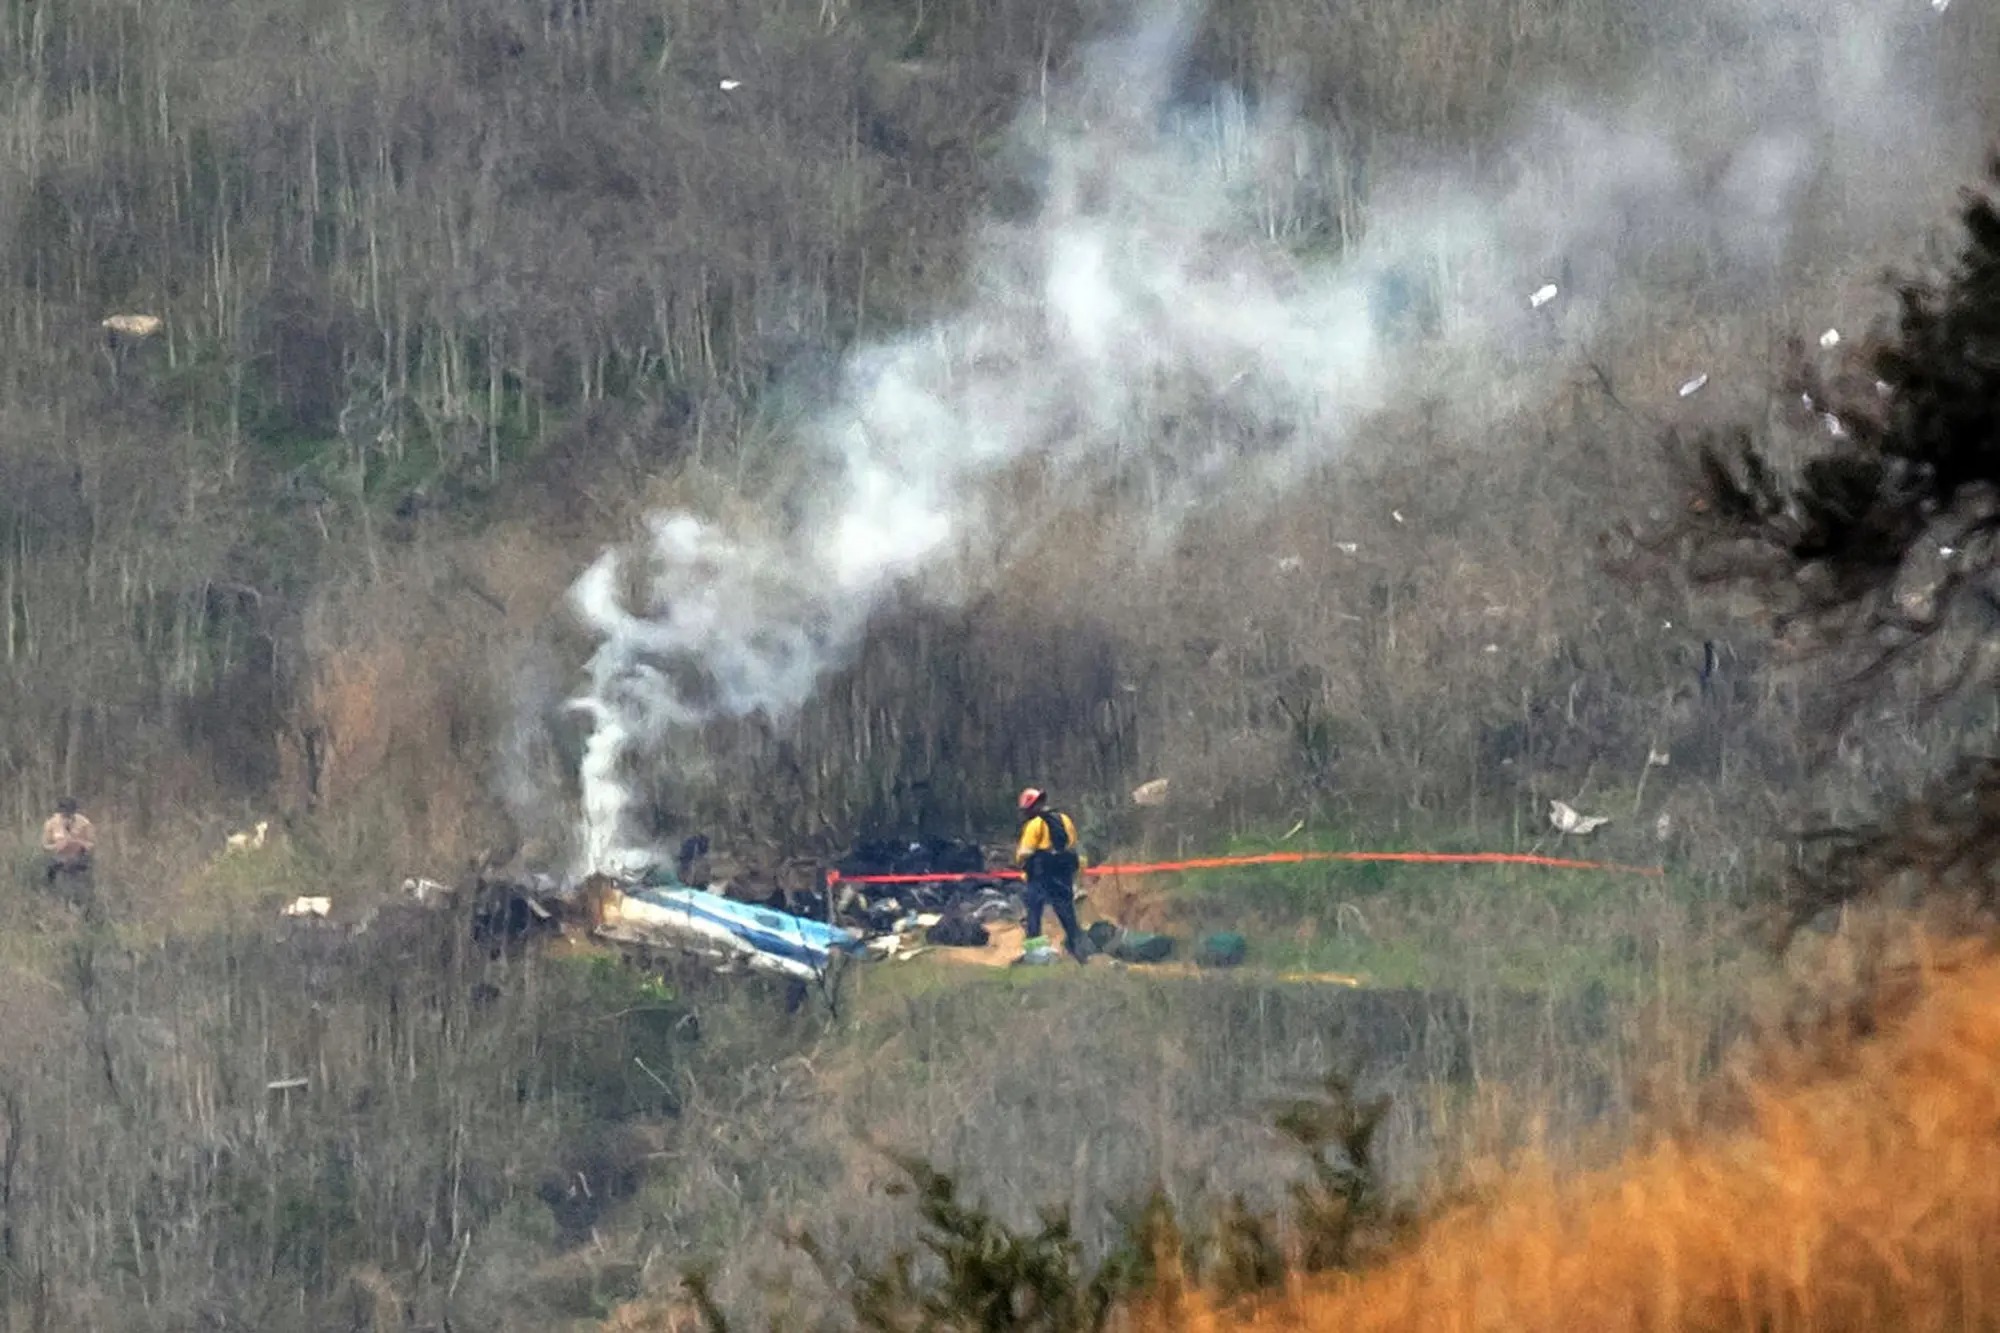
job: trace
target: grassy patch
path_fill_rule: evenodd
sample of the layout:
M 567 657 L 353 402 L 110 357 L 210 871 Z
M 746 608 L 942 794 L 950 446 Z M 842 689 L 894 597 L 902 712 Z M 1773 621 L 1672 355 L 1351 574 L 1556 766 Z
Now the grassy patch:
M 1596 985 L 1627 994 L 1640 991 L 1668 953 L 1678 967 L 1715 948 L 1714 907 L 1696 881 L 1669 873 L 1665 878 L 1534 866 L 1323 861 L 1204 870 L 1163 876 L 1144 888 L 1169 918 L 1168 932 L 1184 942 L 1179 957 L 1204 933 L 1229 929 L 1250 939 L 1249 967 L 1260 972 L 1329 972 L 1355 974 L 1372 986 L 1452 987 L 1473 984 L 1565 991 Z M 1226 843 L 1224 855 L 1382 851 L 1476 852 L 1509 845 L 1460 828 L 1428 837 L 1364 837 L 1347 830 L 1302 831 L 1290 838 L 1243 836 Z M 1574 847 L 1547 849 L 1549 854 L 1582 860 L 1618 857 Z

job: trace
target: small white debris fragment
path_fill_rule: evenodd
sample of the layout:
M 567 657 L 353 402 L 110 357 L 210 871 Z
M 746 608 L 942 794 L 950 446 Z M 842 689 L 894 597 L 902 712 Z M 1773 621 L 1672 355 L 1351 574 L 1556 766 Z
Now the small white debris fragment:
M 1684 398 L 1691 396 L 1701 390 L 1707 384 L 1709 376 L 1705 373 L 1701 373 L 1683 383 L 1678 390 L 1678 396 Z
M 1951 0 L 1931 0 L 1931 7 L 1935 13 L 1941 14 L 1945 12 L 1949 6 Z
M 1338 550 L 1347 555 L 1355 555 L 1358 551 L 1358 543 L 1354 542 L 1336 542 L 1335 545 Z
M 1877 379 L 1875 382 L 1875 388 L 1879 396 L 1887 397 L 1892 393 L 1892 386 L 1886 381 Z
M 722 79 L 719 84 L 719 89 L 725 92 L 733 91 L 741 86 L 741 81 L 733 79 Z
M 1142 784 L 1131 792 L 1132 803 L 1141 806 L 1152 807 L 1165 804 L 1170 792 L 1170 779 L 1158 778 Z
M 302 1077 L 275 1080 L 267 1083 L 267 1091 L 274 1092 L 301 1090 L 309 1087 L 309 1079 Z
M 1670 630 L 1674 628 L 1674 623 L 1670 620 L 1663 620 L 1662 625 L 1662 630 Z
M 1277 566 L 1281 572 L 1294 572 L 1302 568 L 1303 563 L 1302 558 L 1296 555 L 1289 555 L 1278 559 Z
M 1670 765 L 1670 753 L 1654 750 L 1649 747 L 1649 752 L 1647 762 L 1648 767 L 1655 766 L 1664 767 Z
M 1552 799 L 1550 803 L 1550 816 L 1552 824 L 1561 832 L 1580 835 L 1587 834 L 1609 822 L 1609 817 L 1583 815 L 1563 801 Z
M 1949 559 L 1954 557 L 1959 553 L 1957 548 L 1950 546 L 1939 546 L 1938 553 L 1942 558 Z
M 1655 824 L 1656 837 L 1661 840 L 1665 840 L 1670 836 L 1672 829 L 1672 820 L 1670 814 L 1662 813 L 1658 818 Z
M 1841 340 L 1841 336 L 1837 328 L 1828 328 L 1819 336 L 1819 345 L 1824 349 L 1831 349 L 1837 346 Z
M 1801 393 L 1800 398 L 1803 407 L 1808 410 L 1814 410 L 1816 405 L 1810 393 Z
M 1530 297 L 1531 308 L 1539 309 L 1557 296 L 1560 290 L 1555 283 L 1547 283 L 1535 291 Z
M 139 314 L 120 314 L 110 316 L 101 321 L 101 327 L 110 331 L 141 338 L 150 336 L 160 329 L 162 321 L 158 316 Z
M 310 916 L 323 918 L 330 914 L 330 899 L 326 897 L 302 897 L 296 899 L 282 909 L 282 914 L 288 917 L 297 917 Z
M 1486 654 L 1497 654 L 1499 649 L 1497 644 L 1489 643 L 1483 646 L 1482 651 Z
M 453 896 L 453 891 L 449 886 L 425 877 L 408 877 L 402 883 L 402 892 L 421 903 L 428 903 L 441 900 Z
M 1404 523 L 1405 519 L 1400 510 L 1391 510 L 1391 516 L 1394 521 L 1400 524 Z
M 1846 429 L 1838 416 L 1830 412 L 1822 414 L 1822 423 L 1830 435 L 1837 439 L 1846 438 L 1847 434 Z

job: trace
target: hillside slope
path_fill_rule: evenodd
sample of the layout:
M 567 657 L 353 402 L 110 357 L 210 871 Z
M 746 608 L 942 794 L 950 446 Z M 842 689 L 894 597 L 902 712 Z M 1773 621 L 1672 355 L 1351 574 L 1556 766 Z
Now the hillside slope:
M 1519 1333 L 1743 1330 L 1983 1329 L 2000 1326 L 2000 1273 L 1989 1260 L 2000 1244 L 2000 957 L 1982 942 L 1921 954 L 1879 994 L 1881 1033 L 1814 1048 L 1805 1067 L 1778 1068 L 1747 1088 L 1747 1123 L 1738 1128 L 1660 1144 L 1610 1169 L 1560 1184 L 1526 1171 L 1497 1188 L 1491 1199 L 1429 1225 L 1413 1252 L 1356 1279 L 1308 1279 L 1284 1299 L 1254 1308 L 1154 1307 L 1140 1326 L 1165 1329 L 1299 1329 L 1364 1333 L 1497 1330 Z

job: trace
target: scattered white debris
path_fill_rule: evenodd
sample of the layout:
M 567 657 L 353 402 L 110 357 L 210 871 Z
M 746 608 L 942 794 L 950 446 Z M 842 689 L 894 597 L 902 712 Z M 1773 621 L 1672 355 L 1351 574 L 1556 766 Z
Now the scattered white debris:
M 1358 542 L 1335 542 L 1336 549 L 1347 555 L 1355 555 L 1358 551 Z
M 720 90 L 726 92 L 733 91 L 742 86 L 740 80 L 730 79 L 722 79 L 719 84 Z
M 1892 386 L 1886 381 L 1879 379 L 1875 381 L 1875 388 L 1879 396 L 1887 397 L 1892 393 Z
M 110 331 L 141 338 L 151 336 L 162 327 L 161 317 L 141 314 L 119 314 L 108 317 L 101 321 L 101 327 Z
M 277 1092 L 303 1090 L 309 1086 L 309 1079 L 302 1077 L 270 1081 L 266 1086 L 268 1092 Z
M 1670 620 L 1663 620 L 1662 625 L 1662 630 L 1670 630 L 1674 628 L 1674 623 Z
M 230 851 L 239 851 L 264 848 L 269 825 L 269 821 L 259 821 L 252 832 L 239 832 L 228 835 L 225 848 Z
M 1535 291 L 1529 298 L 1532 308 L 1539 309 L 1557 296 L 1560 290 L 1555 283 L 1547 283 Z
M 1931 7 L 1935 13 L 1941 14 L 1945 12 L 1949 6 L 1951 0 L 1930 0 Z
M 1658 818 L 1655 824 L 1656 837 L 1661 840 L 1665 840 L 1670 836 L 1672 829 L 1672 820 L 1670 814 L 1662 813 Z
M 1950 546 L 1939 546 L 1938 553 L 1942 558 L 1949 559 L 1954 557 L 1959 553 L 1957 548 Z
M 289 917 L 313 917 L 324 918 L 330 914 L 331 906 L 329 897 L 302 897 L 296 899 L 282 909 L 282 915 Z
M 1406 521 L 1399 509 L 1391 511 L 1391 516 L 1395 522 L 1401 524 Z
M 1497 654 L 1499 649 L 1497 644 L 1489 643 L 1482 648 L 1483 653 L 1488 654 Z
M 1800 399 L 1803 407 L 1808 410 L 1814 410 L 1816 406 L 1815 402 L 1810 393 L 1801 392 Z
M 1303 563 L 1302 558 L 1296 555 L 1289 555 L 1278 559 L 1277 568 L 1282 572 L 1295 572 L 1302 568 Z
M 1649 748 L 1647 763 L 1649 767 L 1654 766 L 1665 767 L 1670 765 L 1670 754 Z
M 1134 804 L 1147 807 L 1163 805 L 1168 798 L 1170 790 L 1170 779 L 1158 778 L 1142 784 L 1133 790 L 1131 797 Z
M 1837 415 L 1831 412 L 1822 414 L 1821 420 L 1824 427 L 1833 438 L 1842 439 L 1847 437 L 1847 430 Z
M 1824 349 L 1831 349 L 1837 346 L 1841 341 L 1841 335 L 1837 328 L 1828 328 L 1819 336 L 1819 345 Z
M 420 903 L 429 903 L 451 897 L 454 892 L 450 886 L 425 877 L 410 877 L 403 881 L 401 887 L 405 894 Z
M 1563 833 L 1580 835 L 1587 834 L 1609 822 L 1609 817 L 1583 815 L 1563 801 L 1552 799 L 1550 803 L 1550 816 L 1552 824 Z
M 1678 389 L 1678 396 L 1684 398 L 1689 397 L 1698 392 L 1708 383 L 1709 376 L 1705 373 L 1701 373 L 1683 383 Z

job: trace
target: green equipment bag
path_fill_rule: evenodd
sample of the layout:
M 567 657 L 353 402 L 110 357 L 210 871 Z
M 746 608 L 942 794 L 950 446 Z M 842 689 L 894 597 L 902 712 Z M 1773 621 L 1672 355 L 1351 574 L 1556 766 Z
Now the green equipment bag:
M 1241 966 L 1247 955 L 1247 941 L 1243 935 L 1233 932 L 1217 932 L 1204 937 L 1196 951 L 1195 962 L 1200 967 L 1228 967 Z
M 1120 934 L 1110 951 L 1113 957 L 1127 963 L 1156 963 L 1165 961 L 1173 954 L 1174 942 L 1170 936 L 1146 932 L 1126 931 Z

